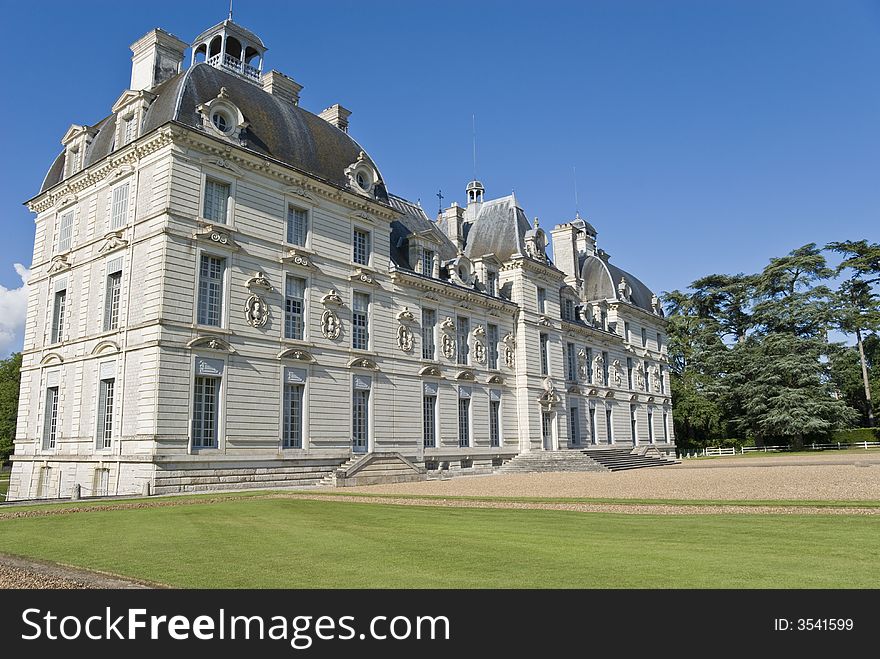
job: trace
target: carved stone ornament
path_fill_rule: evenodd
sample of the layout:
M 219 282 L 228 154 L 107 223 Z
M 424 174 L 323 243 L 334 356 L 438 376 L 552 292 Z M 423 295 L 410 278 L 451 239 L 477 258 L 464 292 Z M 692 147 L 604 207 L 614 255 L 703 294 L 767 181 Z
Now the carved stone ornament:
M 309 268 L 313 267 L 313 264 L 309 256 L 300 250 L 293 248 L 289 248 L 286 252 L 285 256 L 282 257 L 282 261 L 291 265 Z
M 655 390 L 659 392 L 661 389 L 661 383 L 659 371 L 658 369 L 652 368 L 652 376 L 653 386 Z
M 604 378 L 604 360 L 601 355 L 597 355 L 594 361 L 594 375 L 595 381 L 600 384 L 607 385 Z
M 341 330 L 341 324 L 337 315 L 332 309 L 327 309 L 322 313 L 321 320 L 321 330 L 324 337 L 331 340 L 335 340 L 339 337 Z
M 397 341 L 399 349 L 407 353 L 412 351 L 414 346 L 414 339 L 412 331 L 405 325 L 401 324 L 398 328 L 397 335 Z
M 485 336 L 485 329 L 482 324 L 478 324 L 475 328 L 473 332 L 475 337 L 481 337 Z
M 538 321 L 538 324 L 545 327 L 552 327 L 552 324 L 549 319 L 545 316 L 541 316 Z
M 209 241 L 215 244 L 232 248 L 238 248 L 229 233 L 217 228 L 212 225 L 207 225 L 195 232 L 195 237 Z
M 579 379 L 583 380 L 587 379 L 587 355 L 586 350 L 582 348 L 577 352 L 578 364 L 578 375 Z
M 402 311 L 397 314 L 397 319 L 400 321 L 404 321 L 413 322 L 415 319 L 414 314 L 405 306 Z
M 507 367 L 512 369 L 515 365 L 515 353 L 512 347 L 508 345 L 505 349 L 505 363 Z
M 435 366 L 425 366 L 419 370 L 418 374 L 421 376 L 442 377 L 442 374 L 439 368 Z
M 190 349 L 196 348 L 214 350 L 222 352 L 233 353 L 237 352 L 228 342 L 221 338 L 212 336 L 199 336 L 187 342 L 186 347 Z
M 455 325 L 451 318 L 452 317 L 447 316 L 445 320 L 441 322 L 440 327 L 442 330 L 450 332 L 455 330 Z
M 247 280 L 245 285 L 249 290 L 253 290 L 254 288 L 261 289 L 270 292 L 274 290 L 270 282 L 262 272 L 257 272 Z
M 247 298 L 244 307 L 246 321 L 250 326 L 257 327 L 264 327 L 268 321 L 269 313 L 269 309 L 264 299 L 258 295 L 254 294 Z
M 369 273 L 358 267 L 349 277 L 349 281 L 355 281 L 366 284 L 370 285 L 374 285 L 376 283 L 375 279 L 372 274 Z
M 455 355 L 456 349 L 456 341 L 451 335 L 447 334 L 443 334 L 441 341 L 441 347 L 443 355 L 448 359 L 452 359 Z
M 621 364 L 619 360 L 615 360 L 612 364 L 612 369 L 614 382 L 615 386 L 621 387 L 622 382 L 622 368 Z
M 474 341 L 474 357 L 477 363 L 484 364 L 486 356 L 486 352 L 485 345 L 479 340 Z
M 103 243 L 97 252 L 100 254 L 105 254 L 128 245 L 128 242 L 122 238 L 122 230 L 111 232 L 106 235 Z
M 542 382 L 542 385 L 544 389 L 544 393 L 538 399 L 542 406 L 549 408 L 559 403 L 561 399 L 557 392 L 555 385 L 550 377 L 545 377 Z
M 653 312 L 657 315 L 661 315 L 660 302 L 659 298 L 655 295 L 652 295 L 651 302 L 651 307 Z
M 378 370 L 378 366 L 374 360 L 367 358 L 354 358 L 346 365 L 349 367 L 362 368 L 374 370 Z
M 329 293 L 325 295 L 321 298 L 321 303 L 326 306 L 331 305 L 335 305 L 340 306 L 344 303 L 341 297 L 335 289 L 331 289 Z
M 636 367 L 635 372 L 635 383 L 637 389 L 643 389 L 645 385 L 645 381 L 642 369 Z
M 297 348 L 288 348 L 278 353 L 277 357 L 279 360 L 284 359 L 289 359 L 309 363 L 315 363 L 316 359 L 307 351 Z
M 62 254 L 54 257 L 53 258 L 47 272 L 49 274 L 55 274 L 71 267 L 70 263 L 67 256 Z
M 507 345 L 509 346 L 513 346 L 515 342 L 513 335 L 509 332 L 503 337 L 502 342 Z

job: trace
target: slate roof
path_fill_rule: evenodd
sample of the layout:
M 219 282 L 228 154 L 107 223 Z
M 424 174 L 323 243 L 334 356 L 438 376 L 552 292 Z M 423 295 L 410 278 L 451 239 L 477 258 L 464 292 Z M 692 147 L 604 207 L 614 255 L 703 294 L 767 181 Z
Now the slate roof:
M 249 124 L 244 134 L 246 150 L 277 160 L 341 188 L 349 187 L 344 170 L 357 160 L 362 147 L 346 133 L 316 115 L 268 93 L 259 87 L 231 73 L 200 63 L 166 81 L 151 91 L 156 97 L 146 113 L 142 135 L 172 121 L 183 124 L 200 131 L 204 130 L 195 107 L 218 96 L 221 87 L 225 87 L 230 101 L 239 107 Z M 111 154 L 116 117 L 111 115 L 96 125 L 99 129 L 91 145 L 84 165 L 88 166 Z M 53 163 L 44 181 L 41 192 L 60 182 L 63 176 L 64 152 Z M 387 193 L 381 174 L 374 193 L 377 200 L 388 203 Z M 379 172 L 374 162 L 367 155 L 367 161 Z
M 492 253 L 501 261 L 505 261 L 515 254 L 524 254 L 524 235 L 532 228 L 524 212 L 518 207 L 514 194 L 484 202 L 466 234 L 465 255 L 473 259 Z
M 430 232 L 430 237 L 439 244 L 435 247 L 441 262 L 455 258 L 457 254 L 456 247 L 439 226 L 428 218 L 421 206 L 390 193 L 388 199 L 391 206 L 403 214 L 402 218 L 391 223 L 391 261 L 400 268 L 413 269 L 414 264 L 409 263 L 408 252 L 408 237 L 415 233 Z

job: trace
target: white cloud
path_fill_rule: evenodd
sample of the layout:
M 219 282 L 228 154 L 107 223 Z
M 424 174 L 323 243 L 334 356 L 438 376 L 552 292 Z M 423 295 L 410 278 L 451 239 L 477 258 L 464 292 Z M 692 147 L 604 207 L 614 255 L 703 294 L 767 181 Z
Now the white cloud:
M 23 342 L 23 336 L 27 305 L 27 287 L 26 282 L 30 274 L 29 270 L 19 263 L 15 263 L 14 268 L 22 280 L 22 284 L 19 288 L 9 289 L 0 284 L 0 357 L 6 357 L 13 351 L 21 350 Z

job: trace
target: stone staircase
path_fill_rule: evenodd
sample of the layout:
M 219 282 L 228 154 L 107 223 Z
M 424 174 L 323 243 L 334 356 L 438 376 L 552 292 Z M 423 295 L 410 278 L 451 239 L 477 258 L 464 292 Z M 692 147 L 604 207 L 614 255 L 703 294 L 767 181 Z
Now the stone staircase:
M 427 480 L 427 474 L 425 469 L 414 464 L 399 453 L 370 453 L 354 457 L 333 471 L 319 483 L 320 485 L 340 487 L 421 481 Z
M 618 471 L 645 468 L 669 466 L 673 464 L 678 464 L 678 461 L 667 458 L 655 448 L 649 447 L 627 447 L 623 448 L 603 448 L 585 449 L 581 452 L 609 471 Z
M 296 464 L 269 466 L 250 465 L 246 466 L 201 465 L 197 468 L 191 468 L 187 465 L 174 465 L 158 470 L 151 490 L 152 494 L 169 494 L 226 490 L 315 486 L 336 468 L 338 459 L 322 464 Z
M 583 452 L 576 450 L 560 450 L 554 451 L 536 450 L 520 454 L 505 463 L 499 468 L 495 470 L 496 474 L 556 472 L 602 472 L 607 470 L 601 465 Z

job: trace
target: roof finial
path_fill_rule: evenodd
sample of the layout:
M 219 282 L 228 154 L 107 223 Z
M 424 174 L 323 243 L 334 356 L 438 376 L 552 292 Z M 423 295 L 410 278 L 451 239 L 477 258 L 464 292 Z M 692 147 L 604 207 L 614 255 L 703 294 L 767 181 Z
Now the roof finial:
M 229 5 L 228 21 L 232 21 L 233 17 L 233 0 L 230 0 Z

